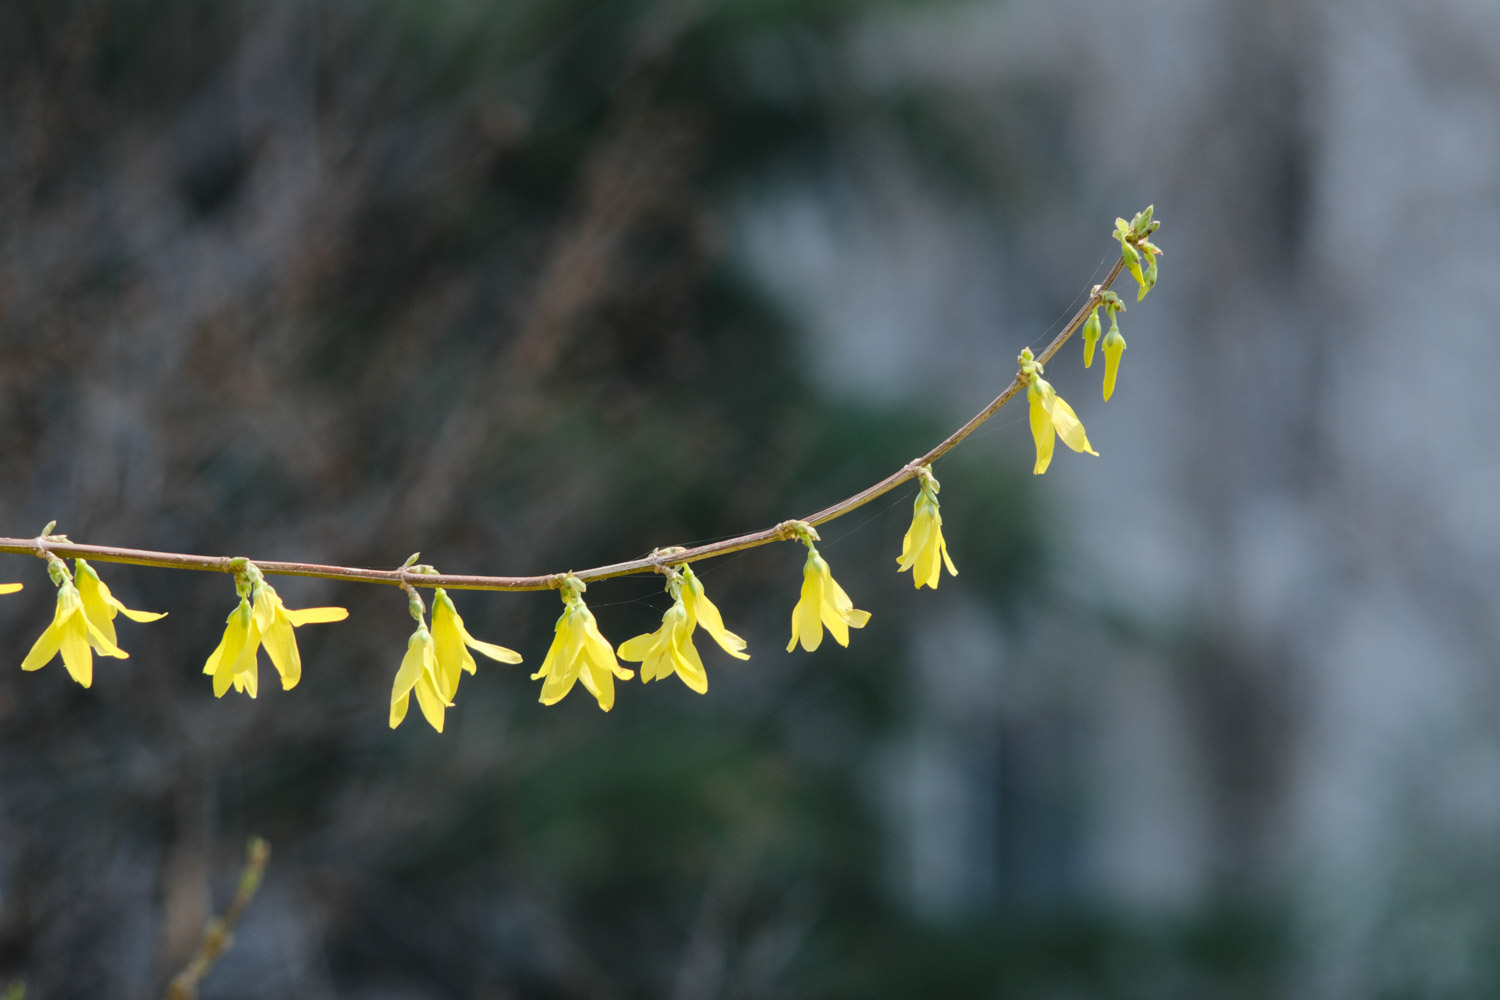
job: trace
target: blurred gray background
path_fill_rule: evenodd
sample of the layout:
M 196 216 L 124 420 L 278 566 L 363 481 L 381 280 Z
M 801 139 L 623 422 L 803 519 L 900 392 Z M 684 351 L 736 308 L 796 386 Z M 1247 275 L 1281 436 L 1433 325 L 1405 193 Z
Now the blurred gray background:
M 1500 263 L 1500 6 L 1487 0 L 1277 2 L 436 0 L 251 2 L 9 0 L 0 24 L 0 535 L 31 536 L 50 518 L 79 542 L 393 567 L 416 549 L 445 572 L 552 573 L 754 529 L 825 507 L 917 456 L 987 402 L 1112 264 L 1111 221 L 1154 202 L 1165 252 L 1159 289 L 1121 318 L 1130 346 L 1110 404 L 1072 342 L 1047 370 L 1102 457 L 1063 452 L 1035 479 L 1023 406 L 1008 408 L 937 468 L 957 578 L 916 593 L 894 570 L 911 487 L 825 528 L 823 554 L 872 625 L 815 655 L 782 653 L 803 559 L 780 545 L 701 565 L 705 584 L 754 656 L 741 665 L 702 642 L 711 689 L 629 683 L 607 717 L 581 691 L 545 710 L 531 681 L 560 608 L 553 595 L 454 595 L 474 634 L 524 652 L 525 667 L 481 664 L 438 737 L 416 716 L 388 731 L 387 693 L 411 625 L 396 590 L 277 580 L 289 605 L 345 604 L 350 622 L 302 629 L 302 686 L 216 701 L 200 671 L 235 597 L 223 576 L 100 566 L 120 598 L 171 617 L 120 629 L 130 660 L 103 663 L 85 692 L 60 667 L 0 673 L 0 975 L 42 998 L 157 996 L 231 892 L 249 833 L 273 842 L 268 880 L 203 997 L 633 997 L 1479 997 L 1500 995 L 1500 455 L 1500 336 L 1490 298 Z M 0 572 L 28 589 L 0 601 L 0 644 L 16 665 L 52 612 L 43 564 L 13 555 Z M 597 583 L 589 601 L 614 642 L 654 628 L 666 602 L 657 579 Z

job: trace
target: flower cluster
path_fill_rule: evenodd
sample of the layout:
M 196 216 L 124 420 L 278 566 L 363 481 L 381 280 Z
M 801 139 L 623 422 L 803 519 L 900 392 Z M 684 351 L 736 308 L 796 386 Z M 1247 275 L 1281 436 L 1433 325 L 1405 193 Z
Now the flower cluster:
M 445 708 L 452 707 L 462 672 L 477 673 L 477 664 L 469 649 L 497 662 L 520 664 L 522 656 L 513 650 L 476 639 L 469 633 L 446 591 L 440 587 L 434 590 L 431 632 L 427 628 L 424 608 L 414 588 L 408 588 L 411 613 L 419 625 L 410 638 L 392 688 L 389 725 L 394 729 L 405 719 L 411 693 L 415 691 L 423 716 L 436 732 L 443 732 Z
M 616 676 L 626 681 L 634 676 L 634 672 L 619 665 L 614 649 L 599 631 L 595 618 L 582 599 L 585 584 L 569 573 L 559 592 L 565 607 L 555 626 L 554 639 L 541 666 L 531 679 L 545 679 L 539 699 L 543 705 L 552 705 L 564 698 L 579 679 L 596 699 L 601 709 L 607 712 L 613 707 L 615 697 L 613 680 Z
M 656 632 L 636 636 L 621 645 L 618 652 L 619 658 L 642 663 L 641 678 L 643 683 L 676 675 L 693 691 L 704 695 L 707 690 L 707 675 L 700 656 L 692 641 L 693 632 L 700 623 L 712 639 L 729 655 L 741 660 L 749 660 L 744 639 L 725 628 L 720 611 L 707 596 L 701 582 L 687 563 L 669 568 L 667 590 L 673 601 Z
M 642 683 L 676 677 L 693 692 L 707 693 L 707 669 L 693 638 L 700 627 L 728 657 L 748 661 L 747 641 L 729 629 L 689 562 L 694 553 L 664 548 L 645 560 L 595 571 L 595 578 L 652 568 L 664 574 L 670 603 L 655 631 L 634 636 L 614 649 L 584 600 L 585 582 L 571 573 L 552 578 L 563 604 L 549 649 L 532 679 L 541 681 L 539 700 L 547 706 L 561 701 L 580 682 L 606 713 L 615 705 L 615 682 L 636 676 L 620 660 L 639 663 Z M 257 698 L 259 653 L 264 648 L 286 691 L 299 684 L 303 666 L 294 629 L 307 625 L 338 622 L 349 617 L 344 607 L 288 608 L 257 566 L 242 558 L 222 562 L 201 557 L 132 552 L 125 561 L 160 555 L 154 564 L 233 570 L 238 600 L 203 668 L 216 698 L 232 689 Z M 500 663 L 520 664 L 523 657 L 512 649 L 472 637 L 445 588 L 433 587 L 431 620 L 416 587 L 436 584 L 434 567 L 415 565 L 415 554 L 394 574 L 377 574 L 403 587 L 415 625 L 392 683 L 388 723 L 393 730 L 405 720 L 413 696 L 430 727 L 441 733 L 464 673 L 477 674 L 476 654 Z M 59 656 L 72 679 L 86 687 L 92 684 L 94 655 L 125 660 L 114 621 L 119 615 L 144 624 L 165 615 L 125 607 L 84 558 L 75 558 L 73 570 L 45 544 L 49 540 L 101 556 L 109 550 L 73 545 L 49 524 L 35 542 L 58 593 L 53 617 L 21 663 L 24 671 L 36 671 Z M 817 651 L 826 630 L 840 646 L 848 647 L 851 630 L 865 628 L 871 614 L 855 607 L 815 544 L 822 539 L 810 521 L 788 521 L 772 530 L 714 545 L 696 557 L 779 540 L 799 540 L 807 550 L 799 598 L 792 609 L 787 650 Z M 911 477 L 919 482 L 911 520 L 896 561 L 899 572 L 910 572 L 914 587 L 937 589 L 944 571 L 958 575 L 942 531 L 938 483 L 928 462 L 941 456 L 1016 392 L 1014 387 L 926 458 L 814 519 L 821 522 L 843 514 Z M 1048 471 L 1058 438 L 1073 451 L 1097 456 L 1075 411 L 1044 377 L 1043 360 L 1051 358 L 1055 345 L 1038 358 L 1027 347 L 1018 358 L 1018 383 L 1024 385 L 1036 452 L 1034 475 Z M 1081 332 L 1086 369 L 1101 345 L 1105 359 L 1103 399 L 1112 398 L 1125 345 L 1117 321 L 1126 306 L 1115 292 L 1095 286 Z M 1148 238 L 1160 226 L 1149 207 L 1129 221 L 1115 220 L 1123 267 L 1136 280 L 1139 302 L 1156 284 L 1160 251 Z M 329 567 L 281 566 L 280 571 L 360 579 L 372 574 Z M 21 583 L 4 583 L 0 595 L 21 591 Z M 1110 317 L 1104 334 L 1100 310 Z M 32 550 L 11 544 L 5 551 Z
M 950 574 L 956 576 L 958 572 L 949 555 L 941 532 L 942 522 L 937 496 L 940 487 L 928 466 L 922 466 L 917 471 L 920 487 L 914 506 L 913 521 L 903 539 L 902 554 L 897 558 L 899 572 L 912 571 L 914 587 L 919 589 L 924 585 L 936 590 L 941 576 L 941 568 L 945 566 Z
M 1101 327 L 1099 313 L 1102 308 L 1110 317 L 1110 329 L 1103 339 L 1103 347 L 1106 365 L 1103 386 L 1103 397 L 1107 402 L 1114 392 L 1121 356 L 1126 347 L 1126 343 L 1118 328 L 1118 314 L 1127 310 L 1117 294 L 1111 291 L 1100 292 L 1100 302 L 1091 312 L 1083 328 L 1085 368 L 1091 367 L 1095 343 L 1099 340 Z
M 121 612 L 134 621 L 147 622 L 159 619 L 166 613 L 133 611 L 116 599 L 91 566 L 82 558 L 75 559 L 75 573 L 71 573 L 64 562 L 49 553 L 49 573 L 59 590 L 53 619 L 33 645 L 22 663 L 23 671 L 39 670 L 60 653 L 68 673 L 80 686 L 91 687 L 93 677 L 93 653 L 124 660 L 129 654 L 118 647 L 113 619 Z M 12 584 L 0 589 L 0 593 L 9 593 L 21 589 L 21 584 Z
M 1122 218 L 1117 218 L 1113 236 L 1120 243 L 1122 259 L 1126 268 L 1130 272 L 1138 287 L 1138 301 L 1143 300 L 1156 283 L 1158 276 L 1157 257 L 1162 256 L 1162 251 L 1147 238 L 1160 227 L 1159 221 L 1153 221 L 1154 206 L 1148 206 L 1127 222 Z
M 794 536 L 805 545 L 808 551 L 800 597 L 792 612 L 791 637 L 786 648 L 789 653 L 799 642 L 806 651 L 814 651 L 820 646 L 825 626 L 841 646 L 848 647 L 849 628 L 863 628 L 871 618 L 868 612 L 854 608 L 851 599 L 833 577 L 828 563 L 822 558 L 814 544 L 820 537 L 811 525 L 801 521 L 790 523 Z
M 1029 418 L 1037 455 L 1033 471 L 1037 476 L 1045 473 L 1051 462 L 1056 438 L 1061 438 L 1066 446 L 1077 452 L 1098 456 L 1089 442 L 1084 429 L 1070 405 L 1057 395 L 1051 384 L 1041 377 L 1043 369 L 1027 347 L 1018 358 L 1022 373 L 1027 377 L 1027 395 L 1029 407 Z
M 215 696 L 220 698 L 231 687 L 255 699 L 258 693 L 258 650 L 264 647 L 286 690 L 294 688 L 301 679 L 301 657 L 293 629 L 308 624 L 337 622 L 348 618 L 347 610 L 340 607 L 322 607 L 297 610 L 286 608 L 274 588 L 265 582 L 259 568 L 241 560 L 236 577 L 240 602 L 226 620 L 226 627 L 220 642 L 206 662 L 203 673 L 212 676 Z

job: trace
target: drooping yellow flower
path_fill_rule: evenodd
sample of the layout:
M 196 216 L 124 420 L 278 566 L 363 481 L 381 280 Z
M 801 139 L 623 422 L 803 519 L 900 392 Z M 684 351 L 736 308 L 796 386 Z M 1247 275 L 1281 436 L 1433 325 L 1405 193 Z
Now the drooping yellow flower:
M 495 661 L 512 664 L 522 663 L 522 655 L 508 648 L 474 639 L 467 631 L 451 600 L 443 588 L 437 588 L 434 595 L 432 618 L 432 636 L 435 648 L 436 670 L 434 676 L 444 700 L 452 703 L 463 670 L 474 675 L 477 671 L 476 662 L 468 650 L 472 649 Z
M 851 599 L 833 578 L 828 564 L 821 557 L 812 543 L 817 537 L 812 527 L 803 525 L 797 533 L 810 552 L 804 568 L 804 579 L 799 600 L 792 612 L 791 638 L 786 648 L 789 653 L 800 642 L 804 650 L 811 652 L 819 647 L 825 626 L 840 645 L 848 647 L 848 628 L 863 628 L 870 618 L 869 612 L 854 608 Z
M 614 678 L 631 679 L 635 672 L 619 665 L 614 650 L 598 629 L 596 621 L 579 594 L 585 589 L 581 581 L 571 577 L 559 593 L 566 607 L 555 626 L 555 637 L 539 670 L 531 676 L 533 680 L 545 678 L 539 701 L 549 706 L 561 700 L 580 679 L 604 711 L 610 711 L 614 702 Z
M 452 707 L 452 700 L 441 695 L 439 687 L 440 670 L 436 650 L 436 642 L 425 626 L 420 624 L 409 640 L 408 649 L 402 661 L 393 684 L 389 722 L 390 728 L 395 729 L 405 719 L 411 693 L 415 690 L 419 706 L 426 720 L 440 734 L 443 730 L 445 708 Z
M 623 660 L 642 662 L 641 677 L 642 683 L 669 677 L 675 672 L 689 688 L 702 695 L 707 692 L 707 677 L 703 663 L 691 639 L 693 624 L 680 592 L 664 616 L 657 632 L 639 635 L 625 642 L 619 647 L 618 656 Z
M 0 595 L 8 594 L 17 592 L 23 589 L 24 585 L 21 583 L 9 583 L 5 584 L 0 584 Z
M 940 486 L 928 467 L 924 467 L 918 471 L 922 486 L 914 503 L 913 520 L 903 540 L 902 554 L 898 559 L 898 572 L 912 570 L 914 587 L 919 588 L 924 585 L 937 589 L 943 565 L 955 577 L 958 572 L 948 554 L 941 530 L 942 522 L 937 496 Z
M 1071 407 L 1056 394 L 1052 386 L 1041 377 L 1042 366 L 1034 362 L 1030 350 L 1026 349 L 1021 356 L 1022 372 L 1028 375 L 1027 392 L 1030 422 L 1037 453 L 1033 474 L 1042 475 L 1050 464 L 1054 447 L 1054 433 L 1070 448 L 1078 452 L 1098 456 L 1089 443 L 1083 427 Z
M 693 643 L 692 634 L 700 624 L 727 654 L 742 660 L 748 659 L 743 638 L 725 628 L 719 610 L 707 596 L 702 584 L 689 565 L 683 563 L 672 575 L 667 588 L 673 599 L 673 604 L 663 616 L 661 627 L 655 632 L 636 636 L 619 646 L 618 655 L 623 660 L 642 662 L 641 680 L 666 679 L 674 673 L 691 689 L 700 694 L 707 692 L 707 676 L 701 657 Z
M 129 658 L 127 654 L 88 619 L 79 591 L 70 579 L 58 578 L 58 598 L 53 620 L 34 644 L 22 664 L 23 671 L 34 671 L 44 666 L 60 652 L 66 668 L 75 681 L 86 688 L 92 685 L 93 651 L 97 650 L 102 655 L 120 659 Z
M 687 563 L 681 566 L 682 582 L 682 597 L 690 623 L 702 626 L 722 649 L 731 656 L 743 660 L 749 659 L 749 654 L 744 652 L 748 644 L 743 638 L 725 628 L 720 611 L 707 596 L 702 583 Z
M 75 563 L 75 580 L 88 620 L 115 645 L 118 641 L 113 619 L 121 612 L 135 622 L 150 622 L 165 617 L 165 613 L 146 612 L 129 609 L 116 599 L 91 565 L 81 558 L 76 558 Z
M 220 642 L 206 662 L 203 673 L 212 676 L 215 697 L 222 697 L 232 685 L 239 692 L 245 692 L 253 699 L 258 695 L 258 677 L 256 655 L 260 642 L 259 632 L 255 622 L 252 607 L 248 597 L 242 597 L 239 604 L 226 619 L 226 628 Z
M 1109 401 L 1115 387 L 1121 356 L 1127 345 L 1117 326 L 1112 320 L 1111 328 L 1103 340 L 1102 347 L 1105 356 L 1106 366 L 1103 388 L 1103 399 Z
M 248 584 L 248 596 L 243 585 L 240 604 L 229 617 L 220 643 L 206 663 L 203 673 L 214 675 L 215 696 L 221 696 L 231 685 L 255 698 L 258 692 L 258 650 L 263 644 L 280 676 L 285 690 L 293 688 L 300 680 L 301 660 L 293 629 L 306 624 L 342 621 L 348 617 L 347 609 L 337 607 L 323 607 L 304 609 L 287 609 L 272 586 L 264 582 L 257 568 L 248 564 L 241 584 Z

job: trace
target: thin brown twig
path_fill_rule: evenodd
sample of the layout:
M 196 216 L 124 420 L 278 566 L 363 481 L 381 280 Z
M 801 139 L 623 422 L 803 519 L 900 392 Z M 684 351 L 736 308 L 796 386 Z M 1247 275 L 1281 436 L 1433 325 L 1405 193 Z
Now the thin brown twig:
M 196 952 L 186 966 L 172 978 L 166 994 L 166 1000 L 193 1000 L 197 995 L 197 987 L 218 960 L 232 946 L 234 930 L 261 885 L 270 854 L 270 845 L 262 837 L 252 837 L 247 846 L 247 861 L 241 874 L 236 894 L 222 917 L 216 917 L 208 923 Z
M 587 582 L 649 572 L 660 572 L 664 567 L 726 555 L 794 537 L 787 521 L 769 528 L 694 547 L 656 550 L 646 557 L 572 572 L 530 576 L 497 576 L 441 574 L 414 574 L 408 569 L 380 570 L 294 562 L 251 560 L 263 574 L 306 577 L 401 586 L 438 587 L 463 590 L 524 591 L 559 589 L 568 576 Z M 236 570 L 231 557 L 199 555 L 84 544 L 42 536 L 30 539 L 0 538 L 0 553 L 32 554 L 45 560 L 49 555 L 80 556 L 99 561 L 156 567 L 232 573 Z M 802 520 L 814 526 L 829 522 L 875 500 L 916 475 L 918 469 L 946 455 L 1016 395 L 1027 382 L 1019 371 L 997 398 L 931 450 L 871 486 Z M 1117 279 L 1125 264 L 1119 259 L 1102 283 L 1094 286 L 1088 298 L 1059 333 L 1035 358 L 1040 364 L 1049 361 L 1102 300 L 1102 294 Z

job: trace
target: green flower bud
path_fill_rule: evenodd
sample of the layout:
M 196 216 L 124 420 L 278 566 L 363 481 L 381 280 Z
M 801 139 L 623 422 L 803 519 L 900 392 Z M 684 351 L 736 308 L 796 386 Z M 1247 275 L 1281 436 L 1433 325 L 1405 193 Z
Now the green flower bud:
M 1117 326 L 1112 325 L 1102 344 L 1106 365 L 1103 387 L 1103 397 L 1106 401 L 1110 399 L 1114 390 L 1121 356 L 1127 345 Z
M 1136 214 L 1131 223 L 1130 230 L 1132 234 L 1138 237 L 1144 235 L 1147 227 L 1151 223 L 1155 205 L 1151 205 L 1142 211 Z
M 1082 330 L 1082 336 L 1084 344 L 1084 361 L 1086 369 L 1091 366 L 1096 345 L 1101 335 L 1101 324 L 1098 306 L 1091 313 Z
M 1139 288 L 1145 288 L 1145 280 L 1142 273 L 1139 251 L 1127 241 L 1121 240 L 1121 252 L 1126 267 L 1136 282 Z

